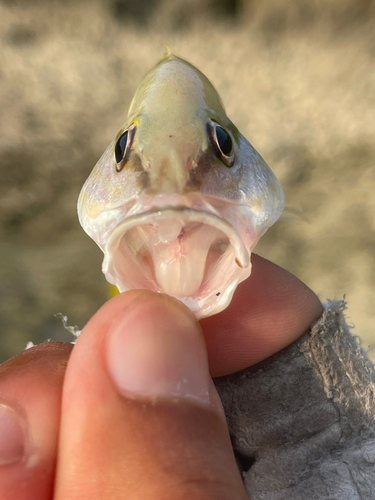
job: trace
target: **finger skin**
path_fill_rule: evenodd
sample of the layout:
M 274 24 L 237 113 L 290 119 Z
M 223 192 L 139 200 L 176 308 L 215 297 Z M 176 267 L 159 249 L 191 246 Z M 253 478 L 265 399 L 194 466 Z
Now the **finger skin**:
M 11 406 L 25 421 L 26 442 L 25 447 L 25 457 L 19 462 L 0 466 L 0 500 L 51 500 L 54 485 L 54 481 L 60 413 L 62 388 L 64 375 L 69 356 L 73 346 L 61 343 L 47 343 L 24 351 L 1 365 L 0 370 L 0 403 Z
M 277 352 L 299 338 L 321 315 L 323 311 L 322 305 L 316 294 L 297 278 L 286 270 L 267 260 L 253 253 L 252 258 L 252 272 L 250 277 L 238 286 L 231 303 L 222 313 L 204 319 L 200 321 L 206 340 L 211 375 L 215 377 L 237 372 L 262 360 Z
M 231 304 L 224 312 L 201 321 L 207 344 L 211 374 L 216 376 L 234 372 L 259 361 L 272 354 L 295 340 L 321 315 L 322 307 L 316 295 L 296 278 L 274 264 L 253 254 L 253 270 L 250 279 L 239 286 Z M 26 458 L 21 462 L 0 467 L 0 500 L 50 500 L 53 488 L 63 379 L 66 365 L 72 348 L 70 344 L 46 343 L 23 352 L 0 366 L 0 404 L 7 404 L 19 411 L 26 419 L 27 429 Z M 160 416 L 154 416 L 152 405 L 145 412 L 149 418 L 141 430 L 149 444 L 152 437 L 146 433 L 157 427 L 158 418 L 168 423 L 168 432 L 163 434 L 160 430 L 160 447 L 181 433 L 181 428 L 186 426 L 187 413 L 182 412 L 176 420 L 168 405 L 164 408 L 160 407 Z M 95 323 L 97 328 L 106 331 L 115 317 L 127 306 L 122 293 L 103 306 L 99 322 Z M 219 419 L 216 427 L 206 423 L 203 414 L 197 414 L 196 418 L 202 422 L 202 434 L 198 435 L 194 427 L 188 430 L 205 447 L 205 437 L 214 429 L 218 430 L 221 424 Z M 139 410 L 132 401 L 125 413 L 133 423 L 133 432 L 137 425 Z M 124 417 L 120 410 L 118 420 L 114 421 L 113 429 L 119 426 Z M 99 417 L 101 409 L 96 406 L 92 412 L 97 420 L 102 421 Z M 83 471 L 90 476 L 97 475 L 94 468 L 89 467 Z M 118 462 L 117 451 L 121 456 L 121 450 L 115 448 L 112 455 Z M 144 446 L 149 458 L 155 451 Z M 98 457 L 107 457 L 108 451 L 104 450 Z M 132 297 L 136 297 L 141 291 L 131 291 Z M 148 459 L 143 457 L 143 461 L 146 465 Z M 185 444 L 188 449 L 190 439 Z M 122 443 L 122 448 L 129 444 Z
M 126 292 L 103 306 L 81 333 L 69 363 L 65 379 L 55 500 L 97 499 L 104 500 L 136 499 L 161 500 L 190 499 L 205 500 L 218 499 L 247 499 L 236 465 L 226 424 L 222 411 L 191 399 L 178 397 L 151 397 L 121 394 L 110 377 L 104 356 L 109 328 L 119 312 L 126 315 L 137 292 Z M 171 298 L 149 292 L 144 292 L 147 296 L 143 303 L 142 313 L 135 322 L 151 316 L 156 324 L 163 325 L 163 316 L 167 322 L 172 314 L 183 314 L 175 310 L 185 308 L 184 314 L 191 314 L 194 334 L 201 339 L 202 334 L 195 318 L 182 304 Z M 177 319 L 175 334 L 179 336 Z

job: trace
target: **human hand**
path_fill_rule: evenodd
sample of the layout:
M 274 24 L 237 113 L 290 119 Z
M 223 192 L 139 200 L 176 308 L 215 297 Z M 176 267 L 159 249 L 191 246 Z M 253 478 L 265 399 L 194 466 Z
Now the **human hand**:
M 198 322 L 185 306 L 166 296 L 135 290 L 118 295 L 103 306 L 84 328 L 75 346 L 59 343 L 45 343 L 21 353 L 0 366 L 0 496 L 1 500 L 42 500 L 191 499 L 247 499 L 234 458 L 220 400 L 210 377 L 236 372 L 273 354 L 298 338 L 323 311 L 317 296 L 295 277 L 269 261 L 252 255 L 253 269 L 251 277 L 239 286 L 230 306 L 220 314 Z

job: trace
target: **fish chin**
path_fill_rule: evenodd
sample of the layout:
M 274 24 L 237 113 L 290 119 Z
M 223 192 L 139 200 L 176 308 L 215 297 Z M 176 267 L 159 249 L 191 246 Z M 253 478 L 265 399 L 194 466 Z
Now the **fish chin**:
M 171 206 L 156 206 L 142 212 L 139 206 L 132 215 L 131 210 L 111 232 L 104 247 L 103 271 L 108 281 L 116 286 L 121 292 L 131 289 L 146 289 L 167 294 L 175 297 L 184 303 L 200 318 L 219 312 L 229 304 L 237 284 L 247 278 L 251 273 L 250 251 L 260 236 L 246 228 L 245 242 L 235 227 L 218 213 L 216 209 L 207 210 L 207 205 L 198 209 L 183 205 L 175 204 Z

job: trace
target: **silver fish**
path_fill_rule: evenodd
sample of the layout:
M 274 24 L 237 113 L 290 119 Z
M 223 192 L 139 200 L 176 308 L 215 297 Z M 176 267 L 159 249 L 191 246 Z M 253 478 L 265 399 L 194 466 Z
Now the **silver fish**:
M 145 77 L 132 100 L 126 121 L 95 167 L 83 186 L 78 202 L 78 215 L 82 227 L 104 252 L 103 271 L 108 281 L 116 286 L 120 292 L 135 288 L 167 293 L 181 300 L 200 318 L 215 314 L 224 309 L 230 302 L 237 285 L 249 276 L 251 271 L 250 254 L 262 235 L 280 216 L 284 207 L 284 195 L 281 185 L 264 160 L 227 117 L 221 99 L 208 79 L 192 65 L 167 51 L 161 60 Z

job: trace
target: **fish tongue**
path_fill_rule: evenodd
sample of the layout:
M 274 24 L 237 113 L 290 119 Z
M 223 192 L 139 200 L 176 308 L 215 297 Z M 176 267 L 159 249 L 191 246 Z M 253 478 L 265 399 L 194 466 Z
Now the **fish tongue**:
M 175 238 L 171 241 L 165 242 L 168 238 L 159 238 L 156 244 L 151 245 L 151 251 L 154 267 L 156 279 L 163 292 L 179 297 L 188 296 L 193 296 L 198 292 L 204 278 L 207 256 L 211 245 L 222 233 L 213 227 L 200 223 L 195 223 L 190 227 L 181 228 L 177 235 L 177 226 L 171 227 L 168 232 L 165 225 L 172 221 L 162 221 L 163 227 L 159 226 L 157 230 L 158 235 L 174 234 Z

